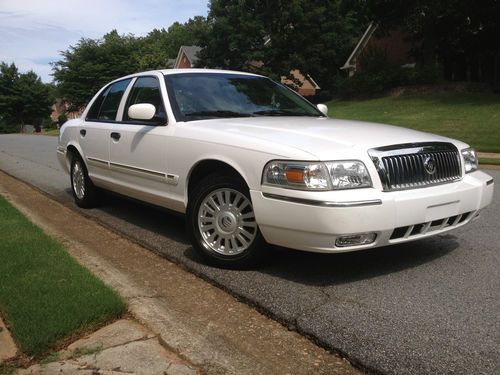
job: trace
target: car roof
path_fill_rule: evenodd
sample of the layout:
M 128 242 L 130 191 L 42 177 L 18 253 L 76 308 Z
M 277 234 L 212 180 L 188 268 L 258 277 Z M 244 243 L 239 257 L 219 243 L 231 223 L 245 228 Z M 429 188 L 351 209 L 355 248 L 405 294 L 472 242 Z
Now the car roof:
M 206 73 L 212 74 L 216 73 L 217 74 L 234 74 L 251 76 L 262 77 L 261 75 L 245 72 L 228 70 L 216 69 L 211 69 L 189 68 L 183 69 L 171 69 L 153 70 L 141 72 L 136 73 L 121 77 L 113 81 L 114 82 L 129 78 L 137 77 L 140 76 L 149 75 L 153 73 L 160 73 L 164 75 L 179 74 L 185 73 L 194 74 L 208 74 Z
M 159 73 L 164 75 L 181 74 L 183 73 L 196 74 L 208 73 L 211 74 L 215 73 L 220 74 L 234 74 L 251 76 L 258 77 L 266 77 L 261 75 L 245 72 L 229 70 L 215 69 L 186 68 L 184 69 L 167 69 L 153 70 L 135 73 L 125 76 L 116 79 L 106 84 L 103 88 L 109 85 L 122 80 L 127 79 Z
M 187 68 L 185 69 L 168 69 L 160 70 L 161 73 L 165 75 L 184 73 L 207 73 L 232 74 L 236 74 L 254 76 L 259 76 L 256 74 L 245 72 L 228 70 L 216 69 L 209 69 L 191 68 Z

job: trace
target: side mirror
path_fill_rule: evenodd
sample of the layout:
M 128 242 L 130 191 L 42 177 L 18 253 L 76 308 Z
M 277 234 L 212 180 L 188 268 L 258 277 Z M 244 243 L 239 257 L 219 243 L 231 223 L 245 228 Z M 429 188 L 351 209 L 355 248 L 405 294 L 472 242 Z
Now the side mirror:
M 317 107 L 320 111 L 321 112 L 326 116 L 328 116 L 328 106 L 324 104 L 318 104 Z
M 128 117 L 135 120 L 139 120 L 148 121 L 153 119 L 155 115 L 156 109 L 154 105 L 147 103 L 141 103 L 139 104 L 135 104 L 130 106 L 128 110 Z

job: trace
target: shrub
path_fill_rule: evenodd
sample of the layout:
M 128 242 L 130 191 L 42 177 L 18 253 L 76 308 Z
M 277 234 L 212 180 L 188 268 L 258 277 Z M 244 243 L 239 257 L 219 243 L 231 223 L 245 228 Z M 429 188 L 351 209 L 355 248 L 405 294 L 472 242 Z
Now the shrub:
M 51 117 L 46 117 L 42 122 L 42 127 L 45 129 L 51 129 L 56 128 L 56 124 L 52 119 Z
M 342 98 L 367 97 L 381 94 L 395 87 L 411 85 L 436 83 L 440 77 L 438 67 L 428 67 L 406 68 L 389 62 L 385 51 L 383 50 L 372 48 L 365 53 L 359 63 L 361 69 L 353 76 L 349 78 L 345 77 L 337 79 L 336 90 L 338 96 Z
M 0 122 L 0 134 L 4 134 L 13 133 L 19 132 L 19 126 L 7 124 L 3 122 Z
M 58 122 L 59 126 L 62 126 L 68 119 L 65 113 L 61 113 L 58 117 Z

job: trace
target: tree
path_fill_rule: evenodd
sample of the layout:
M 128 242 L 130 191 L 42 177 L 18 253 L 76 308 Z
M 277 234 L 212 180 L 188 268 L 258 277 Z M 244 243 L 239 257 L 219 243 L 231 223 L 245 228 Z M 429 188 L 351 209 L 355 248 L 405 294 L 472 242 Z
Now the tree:
M 58 88 L 58 94 L 70 104 L 69 111 L 76 111 L 83 108 L 103 85 L 119 77 L 140 71 L 140 65 L 135 53 L 140 49 L 140 40 L 131 35 L 119 35 L 115 29 L 104 36 L 102 40 L 82 39 L 74 46 L 70 46 L 68 50 L 61 52 L 63 58 L 53 64 L 53 75 Z
M 434 66 L 437 62 L 443 66 L 445 78 L 452 80 L 477 80 L 500 84 L 500 44 L 497 39 L 500 34 L 500 0 L 477 0 L 472 3 L 467 0 L 421 0 L 410 2 L 399 0 L 366 0 L 366 13 L 379 23 L 382 29 L 388 30 L 398 28 L 406 32 L 413 43 L 415 55 L 421 64 Z
M 8 65 L 3 62 L 0 65 L 0 121 L 2 124 L 3 133 L 13 129 L 13 128 L 21 122 L 19 115 L 22 109 L 22 103 L 20 102 L 18 92 L 15 84 L 19 78 L 19 73 L 17 68 L 14 63 Z
M 264 60 L 264 38 L 268 34 L 261 16 L 262 10 L 262 6 L 261 1 L 257 1 L 245 0 L 241 1 L 227 0 L 211 0 L 209 4 L 209 10 L 208 20 L 211 30 L 207 37 L 202 45 L 204 48 L 200 55 L 201 59 L 200 64 L 212 67 L 217 67 L 238 70 L 243 70 L 248 69 L 247 62 L 254 60 Z
M 2 132 L 14 131 L 16 127 L 26 124 L 31 124 L 39 127 L 45 117 L 50 116 L 53 99 L 50 93 L 49 85 L 43 83 L 38 75 L 32 71 L 20 74 L 15 64 L 8 65 L 3 62 L 0 65 L 0 122 L 4 124 L 0 128 Z
M 75 46 L 71 46 L 65 51 L 61 52 L 62 59 L 53 64 L 53 75 L 57 85 L 58 93 L 69 105 L 69 111 L 77 111 L 82 109 L 102 86 L 117 78 L 140 71 L 167 68 L 167 60 L 175 58 L 180 46 L 184 44 L 189 45 L 198 44 L 205 39 L 209 29 L 206 19 L 202 17 L 195 17 L 182 24 L 176 22 L 166 30 L 157 28 L 144 37 L 136 37 L 132 35 L 119 35 L 115 29 L 100 39 L 81 39 Z
M 172 66 L 167 66 L 167 61 L 176 57 L 178 53 L 179 49 L 182 45 L 200 45 L 207 39 L 210 29 L 206 18 L 201 16 L 197 16 L 182 24 L 177 21 L 169 27 L 168 30 L 162 29 L 161 30 L 155 29 L 141 40 L 142 46 L 137 56 L 141 70 L 168 68 Z
M 253 60 L 262 61 L 264 65 L 264 72 L 276 78 L 289 74 L 291 69 L 300 69 L 304 74 L 309 74 L 324 88 L 331 87 L 338 73 L 338 69 L 343 63 L 354 46 L 367 23 L 359 9 L 359 5 L 353 6 L 351 2 L 339 0 L 324 1 L 318 0 L 238 0 L 212 0 L 209 5 L 210 9 L 208 20 L 212 30 L 201 54 L 202 59 L 201 63 L 210 66 L 237 69 L 248 69 L 247 63 Z

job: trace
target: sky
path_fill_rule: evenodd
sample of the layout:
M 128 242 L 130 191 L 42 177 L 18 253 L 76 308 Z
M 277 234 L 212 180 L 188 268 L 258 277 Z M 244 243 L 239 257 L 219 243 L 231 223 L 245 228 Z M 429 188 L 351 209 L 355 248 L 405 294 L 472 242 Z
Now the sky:
M 67 50 L 69 46 L 74 45 L 82 38 L 98 39 L 115 28 L 121 34 L 131 33 L 137 36 L 145 35 L 154 28 L 167 28 L 176 21 L 183 22 L 197 15 L 206 16 L 208 11 L 208 0 L 0 0 L 0 61 L 16 64 L 20 72 L 34 71 L 47 83 L 52 81 L 50 63 L 60 59 L 59 51 Z

